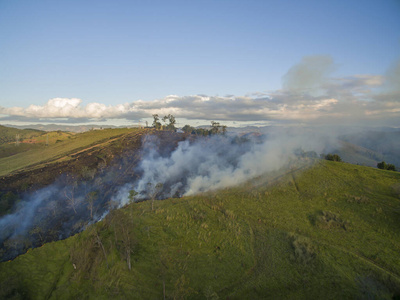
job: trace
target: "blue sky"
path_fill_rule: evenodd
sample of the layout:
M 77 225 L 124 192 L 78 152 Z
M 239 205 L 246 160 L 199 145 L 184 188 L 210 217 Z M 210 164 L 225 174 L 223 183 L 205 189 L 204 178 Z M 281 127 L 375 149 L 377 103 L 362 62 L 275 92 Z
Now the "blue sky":
M 137 101 L 142 100 L 150 105 L 161 105 L 161 112 L 168 112 L 167 95 L 176 95 L 175 101 L 181 102 L 185 99 L 188 111 L 192 100 L 189 96 L 205 95 L 222 106 L 225 100 L 241 97 L 272 99 L 282 87 L 282 79 L 294 66 L 304 63 L 304 57 L 328 58 L 330 67 L 326 75 L 337 79 L 352 76 L 385 76 L 389 70 L 395 68 L 400 55 L 400 1 L 168 1 L 19 1 L 0 0 L 0 108 L 5 122 L 13 119 L 30 118 L 46 118 L 45 114 L 28 113 L 27 108 L 33 105 L 39 111 L 57 102 L 85 110 L 91 102 L 107 107 L 121 105 L 131 112 L 129 119 L 143 118 L 154 111 L 149 109 L 138 112 Z M 261 118 L 263 110 L 258 109 L 256 118 L 249 117 L 249 121 Z M 179 115 L 179 106 L 169 109 Z M 80 119 L 94 117 L 82 113 Z M 98 118 L 118 117 L 105 114 Z M 189 113 L 183 113 L 181 117 L 190 118 Z M 264 96 L 254 97 L 252 93 L 260 93 Z M 221 115 L 219 119 L 234 120 Z M 373 86 L 377 89 L 385 80 Z M 72 120 L 74 115 L 62 115 Z M 245 104 L 241 104 L 241 111 L 245 110 Z M 266 113 L 265 121 L 272 117 Z M 81 101 L 71 102 L 72 97 Z M 62 116 L 49 114 L 55 118 Z M 60 100 L 48 103 L 55 98 Z M 246 120 L 243 114 L 239 119 Z

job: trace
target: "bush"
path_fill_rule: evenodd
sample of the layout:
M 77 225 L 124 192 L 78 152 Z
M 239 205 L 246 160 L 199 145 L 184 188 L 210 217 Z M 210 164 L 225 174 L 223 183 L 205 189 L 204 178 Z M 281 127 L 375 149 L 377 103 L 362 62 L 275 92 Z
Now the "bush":
M 196 130 L 195 129 L 195 128 L 189 125 L 185 125 L 182 129 L 185 133 L 191 133 Z
M 291 259 L 298 262 L 306 265 L 307 264 L 311 263 L 316 256 L 316 248 L 312 243 L 310 239 L 306 237 L 297 235 L 295 234 L 289 234 L 289 235 L 294 252 L 291 256 Z
M 387 169 L 387 164 L 383 161 L 377 164 L 377 168 L 382 169 Z
M 394 165 L 392 164 L 388 164 L 387 166 L 387 170 L 396 171 L 396 169 Z
M 326 160 L 341 162 L 342 161 L 339 155 L 335 154 L 327 154 L 325 157 Z
M 377 164 L 377 168 L 381 169 L 386 170 L 396 171 L 395 165 L 391 164 L 385 164 L 387 163 L 383 161 Z
M 319 215 L 317 216 L 316 221 L 317 225 L 320 227 L 327 229 L 340 229 L 349 230 L 349 224 L 350 222 L 346 220 L 346 221 L 342 220 L 339 215 L 336 214 L 328 211 L 321 211 Z

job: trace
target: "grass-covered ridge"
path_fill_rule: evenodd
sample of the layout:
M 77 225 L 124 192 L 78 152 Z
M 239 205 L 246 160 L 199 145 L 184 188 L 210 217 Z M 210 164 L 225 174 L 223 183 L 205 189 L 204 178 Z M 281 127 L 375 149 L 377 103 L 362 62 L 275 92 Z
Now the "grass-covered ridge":
M 31 139 L 42 135 L 46 132 L 40 130 L 32 129 L 18 129 L 4 126 L 0 125 L 0 145 L 8 143 L 15 142 L 18 140 Z
M 139 129 L 120 128 L 118 129 L 109 129 L 88 131 L 83 133 L 77 134 L 58 132 L 53 132 L 47 133 L 35 138 L 35 143 L 30 144 L 21 142 L 18 146 L 14 145 L 4 145 L 0 147 L 0 176 L 3 176 L 11 172 L 40 164 L 51 163 L 57 161 L 71 159 L 72 155 L 93 146 L 102 146 L 102 143 L 106 143 L 115 138 L 119 137 L 124 134 L 131 133 Z
M 241 186 L 191 197 L 156 201 L 153 211 L 151 201 L 132 204 L 113 212 L 102 221 L 90 227 L 85 231 L 66 240 L 47 244 L 40 248 L 34 249 L 12 261 L 0 264 L 1 298 L 95 299 L 123 298 L 132 299 L 179 299 L 183 298 L 196 299 L 285 299 L 289 298 L 318 299 L 389 298 L 400 295 L 400 263 L 398 252 L 400 245 L 400 173 L 334 162 L 318 161 L 313 166 L 293 169 L 286 173 L 265 175 Z

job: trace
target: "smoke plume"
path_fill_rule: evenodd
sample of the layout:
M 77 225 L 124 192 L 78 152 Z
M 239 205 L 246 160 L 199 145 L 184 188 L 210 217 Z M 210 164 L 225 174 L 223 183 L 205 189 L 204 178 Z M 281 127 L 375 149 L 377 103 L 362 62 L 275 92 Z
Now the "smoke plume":
M 127 152 L 110 166 L 102 169 L 78 179 L 68 174 L 60 177 L 54 184 L 34 192 L 24 195 L 22 201 L 14 208 L 12 213 L 0 219 L 0 243 L 5 251 L 2 255 L 3 260 L 12 258 L 23 252 L 27 247 L 36 247 L 46 242 L 65 238 L 84 229 L 87 225 L 102 219 L 113 209 L 121 207 L 132 201 L 140 201 L 148 199 L 161 199 L 193 195 L 199 193 L 237 185 L 263 173 L 282 168 L 295 158 L 295 150 L 301 148 L 306 151 L 312 150 L 319 151 L 328 144 L 328 140 L 323 141 L 318 134 L 295 131 L 289 132 L 278 132 L 260 137 L 250 135 L 246 137 L 230 136 L 218 136 L 189 139 L 180 142 L 175 146 L 167 146 L 155 136 L 146 137 L 139 154 Z M 132 190 L 138 192 L 134 198 L 130 197 Z
M 295 158 L 295 150 L 300 148 L 306 151 L 320 151 L 333 142 L 328 138 L 324 138 L 317 133 L 301 133 L 297 130 L 291 133 L 274 134 L 267 137 L 259 137 L 254 139 L 220 136 L 196 140 L 192 142 L 187 141 L 180 142 L 177 148 L 167 156 L 163 156 L 154 150 L 151 140 L 143 147 L 150 150 L 144 157 L 139 166 L 142 175 L 139 181 L 132 186 L 142 198 L 149 198 L 148 187 L 161 183 L 164 187 L 160 196 L 164 198 L 180 195 L 187 196 L 211 190 L 221 189 L 239 184 L 264 173 L 282 168 L 291 160 Z

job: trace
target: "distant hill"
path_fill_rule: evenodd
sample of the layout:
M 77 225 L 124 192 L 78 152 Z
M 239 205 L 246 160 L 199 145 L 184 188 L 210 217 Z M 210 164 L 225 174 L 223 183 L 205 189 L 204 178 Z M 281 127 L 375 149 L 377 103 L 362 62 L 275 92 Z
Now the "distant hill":
M 2 144 L 16 142 L 17 140 L 19 141 L 22 139 L 31 139 L 31 138 L 39 136 L 45 133 L 44 131 L 36 129 L 20 129 L 8 127 L 0 125 L 0 145 Z
M 59 130 L 67 132 L 72 132 L 79 133 L 95 129 L 118 128 L 118 126 L 108 125 L 107 126 L 101 125 L 67 125 L 49 124 L 43 125 L 45 124 L 34 124 L 21 126 L 17 125 L 8 125 L 8 124 L 5 126 L 20 129 L 26 129 L 26 128 L 39 130 L 44 131 L 59 131 Z
M 376 167 L 378 162 L 385 160 L 385 156 L 381 153 L 353 144 L 349 142 L 341 141 L 341 145 L 335 153 L 336 153 L 340 156 L 342 160 L 349 163 L 367 166 Z
M 0 263 L 0 298 L 28 299 L 95 299 L 99 298 L 142 299 L 381 299 L 397 299 L 400 295 L 400 261 L 397 256 L 400 245 L 399 223 L 400 215 L 400 173 L 341 163 L 316 160 L 313 165 L 298 164 L 289 171 L 266 174 L 239 186 L 196 196 L 156 201 L 153 208 L 151 201 L 131 204 L 112 212 L 102 221 L 88 227 L 85 231 L 65 240 L 46 244 L 42 247 L 34 249 L 12 261 Z
M 117 128 L 119 129 L 113 129 L 95 130 L 77 134 L 59 131 L 54 132 L 34 131 L 40 134 L 33 139 L 29 141 L 21 139 L 21 144 L 17 147 L 14 145 L 0 145 L 0 177 L 15 171 L 24 172 L 28 169 L 40 169 L 50 164 L 62 161 L 74 160 L 75 158 L 71 154 L 81 151 L 85 149 L 90 149 L 97 145 L 98 147 L 108 145 L 112 140 L 139 129 Z M 22 130 L 12 128 L 2 127 L 13 132 L 22 132 Z
M 341 137 L 342 140 L 364 148 L 370 150 L 372 155 L 372 151 L 378 154 L 378 156 L 372 157 L 375 160 L 380 161 L 384 160 L 385 161 L 396 165 L 400 167 L 400 130 L 384 131 L 373 131 L 370 130 L 355 134 L 348 135 Z

